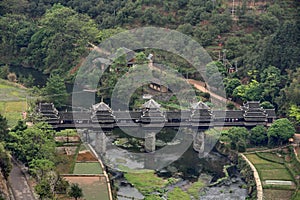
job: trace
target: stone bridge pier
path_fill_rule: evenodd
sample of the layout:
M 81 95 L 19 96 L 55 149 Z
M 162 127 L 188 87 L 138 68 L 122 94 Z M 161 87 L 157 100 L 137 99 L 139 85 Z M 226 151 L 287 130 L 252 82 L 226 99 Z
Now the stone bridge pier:
M 154 132 L 149 132 L 151 133 L 146 133 L 145 136 L 145 141 L 144 146 L 146 147 L 144 147 L 146 152 L 154 152 L 155 150 L 156 137 L 156 133 Z
M 107 139 L 105 133 L 102 131 L 96 131 L 94 132 L 95 136 L 95 150 L 101 154 L 105 154 L 106 152 L 106 145 Z
M 198 132 L 194 135 L 193 146 L 194 150 L 198 152 L 200 154 L 198 155 L 203 155 L 205 150 L 205 133 L 201 131 L 202 132 Z

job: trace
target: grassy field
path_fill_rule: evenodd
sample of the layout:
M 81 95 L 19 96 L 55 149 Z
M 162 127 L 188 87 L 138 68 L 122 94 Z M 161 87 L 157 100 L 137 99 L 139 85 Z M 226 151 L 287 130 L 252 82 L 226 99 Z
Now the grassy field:
M 293 191 L 285 190 L 268 189 L 264 189 L 264 196 L 266 200 L 281 200 L 290 199 L 293 193 Z
M 246 156 L 255 166 L 259 174 L 262 181 L 269 180 L 286 180 L 293 181 L 292 177 L 289 172 L 285 167 L 283 164 L 276 163 L 263 159 L 259 157 L 255 154 L 247 154 Z
M 79 187 L 81 187 L 83 191 L 83 195 L 84 195 L 83 199 L 90 200 L 109 200 L 108 189 L 106 184 L 99 181 L 99 177 L 68 177 L 67 180 L 71 183 L 78 183 Z M 69 200 L 71 198 L 67 199 Z
M 284 159 L 277 156 L 276 154 L 272 153 L 260 153 L 260 158 L 257 154 L 253 153 L 251 154 L 247 154 L 245 155 L 255 167 L 256 168 L 258 172 L 263 185 L 265 199 L 280 200 L 290 200 L 295 190 L 295 186 L 277 185 L 267 185 L 263 182 L 266 180 L 274 180 L 293 181 L 293 178 L 284 164 L 279 164 L 284 162 Z M 279 162 L 281 163 L 276 163 Z
M 73 174 L 102 174 L 103 172 L 99 163 L 97 162 L 76 162 L 74 169 Z
M 21 86 L 14 83 L 9 82 L 5 80 L 0 79 L 0 114 L 6 117 L 7 118 L 9 127 L 12 127 L 16 125 L 18 120 L 23 118 L 22 117 L 22 112 L 26 111 L 27 106 L 26 101 L 27 92 L 26 89 Z

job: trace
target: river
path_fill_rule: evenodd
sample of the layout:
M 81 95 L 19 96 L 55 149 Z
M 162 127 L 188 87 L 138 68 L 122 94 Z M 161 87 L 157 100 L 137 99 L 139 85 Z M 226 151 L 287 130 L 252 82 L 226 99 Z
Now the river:
M 207 187 L 203 188 L 199 194 L 199 199 L 212 200 L 220 199 L 224 200 L 241 199 L 239 200 L 246 199 L 248 190 L 244 189 L 245 184 L 235 166 L 232 167 L 228 170 L 230 177 L 216 185 L 212 186 L 208 186 L 225 176 L 224 171 L 223 173 L 224 166 L 233 165 L 228 158 L 213 150 L 206 156 L 203 158 L 199 158 L 199 153 L 194 150 L 192 144 L 188 149 L 179 159 L 167 166 L 157 171 L 157 175 L 164 178 L 168 178 L 172 177 L 181 180 L 173 185 L 169 185 L 166 189 L 170 191 L 175 187 L 179 187 L 184 190 L 192 183 L 200 179 L 207 183 Z M 108 138 L 106 155 L 108 155 L 115 160 L 111 163 L 105 163 L 116 168 L 121 164 L 126 162 L 130 163 L 130 167 L 137 168 L 143 168 L 143 161 L 139 161 L 138 159 L 130 160 L 132 156 L 128 156 L 127 152 L 141 152 L 140 142 L 134 139 L 132 145 L 128 145 L 132 140 L 118 129 L 116 129 Z M 122 200 L 135 199 L 143 199 L 144 197 L 140 192 L 124 179 L 122 172 L 117 172 L 118 170 L 113 169 L 114 185 L 118 187 L 118 199 Z M 173 130 L 164 128 L 166 132 L 170 133 L 167 137 L 157 136 L 163 142 L 169 142 L 170 138 L 177 132 Z M 115 146 L 116 141 L 122 141 L 122 143 L 127 144 L 118 150 L 114 149 L 110 149 L 110 146 Z M 92 136 L 90 140 L 91 145 L 95 147 L 95 138 Z M 116 161 L 121 163 L 115 163 Z M 99 155 L 103 157 L 100 153 Z

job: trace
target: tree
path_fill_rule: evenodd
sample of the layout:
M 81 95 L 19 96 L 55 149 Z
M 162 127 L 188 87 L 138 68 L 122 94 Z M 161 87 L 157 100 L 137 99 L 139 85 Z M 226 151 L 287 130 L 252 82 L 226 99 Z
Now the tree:
M 244 101 L 250 100 L 251 101 L 258 101 L 262 99 L 262 95 L 263 89 L 258 81 L 254 80 L 252 80 L 249 84 L 245 85 L 241 85 L 235 88 L 233 92 L 233 97 L 237 97 L 242 99 Z
M 44 159 L 53 160 L 54 158 L 55 146 L 55 142 L 53 136 L 53 131 L 49 125 L 45 123 L 38 123 L 33 126 L 22 131 L 18 130 L 14 132 L 12 131 L 9 132 L 6 138 L 6 145 L 7 149 L 11 151 L 14 156 L 28 166 L 30 162 L 36 159 Z
M 240 151 L 244 151 L 246 147 L 246 145 L 249 135 L 249 133 L 247 129 L 243 127 L 233 127 L 228 130 L 228 137 L 229 137 L 231 141 L 230 146 L 231 144 L 231 149 Z
M 44 179 L 40 181 L 35 187 L 35 191 L 39 196 L 40 200 L 46 199 L 48 198 L 52 198 L 53 196 L 51 189 L 50 182 L 49 184 L 48 180 Z
M 136 53 L 135 58 L 137 64 L 144 64 L 148 62 L 146 61 L 148 61 L 146 56 L 144 52 L 138 52 L 140 53 Z
M 282 76 L 279 69 L 273 66 L 269 66 L 268 68 L 264 69 L 262 74 L 261 77 L 261 81 L 263 89 L 264 89 L 263 94 L 264 99 L 273 103 L 274 103 L 275 97 L 276 96 L 279 94 L 280 88 L 281 85 L 284 78 L 283 74 Z
M 287 70 L 289 74 L 288 78 L 289 80 L 287 85 L 282 89 L 281 90 L 279 94 L 276 98 L 276 102 L 279 108 L 280 113 L 285 116 L 286 115 L 288 114 L 289 110 L 291 105 L 300 105 L 300 68 L 294 71 L 290 70 Z
M 47 173 L 54 169 L 54 163 L 52 161 L 45 159 L 33 159 L 29 164 L 29 169 L 30 173 L 34 176 L 39 180 L 46 179 Z
M 295 129 L 290 121 L 286 118 L 282 118 L 275 121 L 269 128 L 267 132 L 268 138 L 268 144 L 271 145 L 282 145 L 282 144 L 287 142 L 289 138 L 290 138 L 294 135 L 295 131 Z
M 55 184 L 55 185 L 54 189 L 56 193 L 59 193 L 66 194 L 67 189 L 69 186 L 69 182 L 62 177 L 63 176 L 58 176 L 58 178 Z
M 254 127 L 250 130 L 250 142 L 255 145 L 263 145 L 267 144 L 268 138 L 266 128 L 263 126 L 259 125 Z
M 295 120 L 296 122 L 296 124 L 300 124 L 300 107 L 294 104 L 292 105 L 291 106 L 289 110 L 289 116 Z
M 79 198 L 83 197 L 82 189 L 80 188 L 78 184 L 72 184 L 70 189 L 69 196 L 74 198 L 76 200 Z
M 42 93 L 47 101 L 50 102 L 54 103 L 54 104 L 57 108 L 61 108 L 62 106 L 66 104 L 68 93 L 67 95 L 66 87 L 64 81 L 59 75 L 55 74 L 51 74 L 47 81 L 46 86 L 42 89 Z
M 41 18 L 40 23 L 41 28 L 38 29 L 31 38 L 31 40 L 28 51 L 30 55 L 28 60 L 29 64 L 40 70 L 42 70 L 46 73 L 50 73 L 56 69 L 60 69 L 60 73 L 65 74 L 69 70 L 76 65 L 80 57 L 84 56 L 88 51 L 87 47 L 88 43 L 96 41 L 96 37 L 98 30 L 93 20 L 84 14 L 80 14 L 70 8 L 57 4 L 47 11 L 46 14 Z
M 236 78 L 225 78 L 224 81 L 224 85 L 227 97 L 228 96 L 232 96 L 233 92 L 235 88 L 241 85 L 240 80 Z
M 9 153 L 5 150 L 4 146 L 1 142 L 0 144 L 0 164 L 1 172 L 6 180 L 7 180 L 9 175 L 12 168 L 12 165 Z
M 7 137 L 8 129 L 7 121 L 5 117 L 3 117 L 0 113 L 0 141 L 5 141 L 6 137 Z
M 0 78 L 3 79 L 7 79 L 7 77 L 9 73 L 9 69 L 8 65 L 4 65 L 6 66 L 1 66 L 0 69 Z

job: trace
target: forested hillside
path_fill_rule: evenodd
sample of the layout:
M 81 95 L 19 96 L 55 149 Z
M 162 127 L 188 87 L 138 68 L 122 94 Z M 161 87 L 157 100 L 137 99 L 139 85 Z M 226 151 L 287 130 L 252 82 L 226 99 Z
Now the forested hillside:
M 267 108 L 274 104 L 281 115 L 287 115 L 297 123 L 300 119 L 300 43 L 300 16 L 300 4 L 298 0 L 236 0 L 234 4 L 231 0 L 181 0 L 177 1 L 169 0 L 163 1 L 151 0 L 44 0 L 1 0 L 0 5 L 0 26 L 1 30 L 0 51 L 1 77 L 5 79 L 10 71 L 4 66 L 19 66 L 35 68 L 47 74 L 54 73 L 58 74 L 66 80 L 72 81 L 76 68 L 89 52 L 90 44 L 98 44 L 106 38 L 121 31 L 137 27 L 148 26 L 164 27 L 177 30 L 192 37 L 203 45 L 215 61 L 219 60 L 220 69 L 225 69 L 224 82 L 227 95 L 234 100 L 261 100 Z M 227 73 L 230 67 L 238 69 L 233 73 Z

